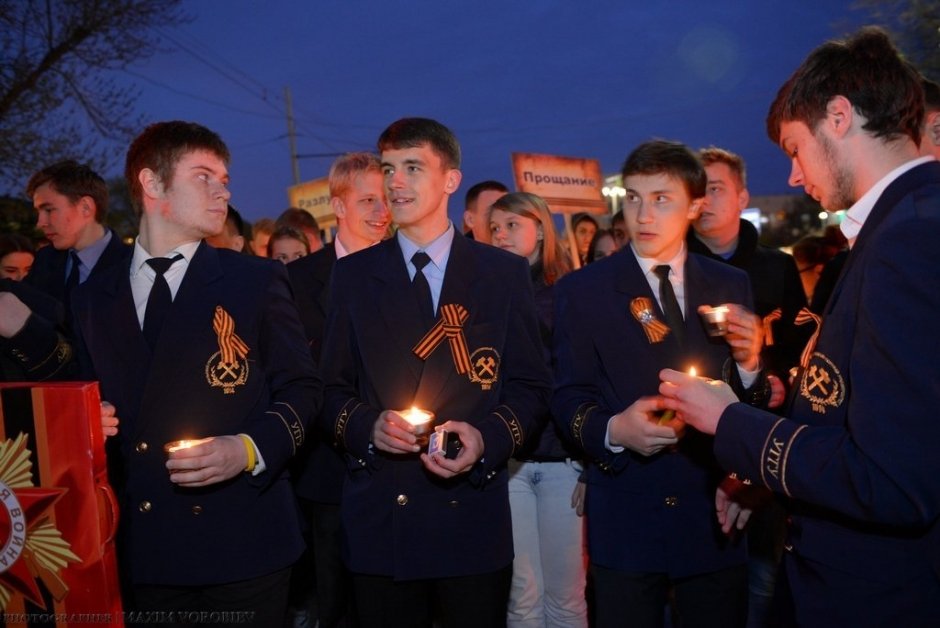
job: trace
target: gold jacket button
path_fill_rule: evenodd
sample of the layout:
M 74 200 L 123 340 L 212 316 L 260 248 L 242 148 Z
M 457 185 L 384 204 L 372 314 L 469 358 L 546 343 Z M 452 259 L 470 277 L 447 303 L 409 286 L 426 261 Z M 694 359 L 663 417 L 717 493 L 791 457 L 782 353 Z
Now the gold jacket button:
M 401 506 L 405 506 L 408 502 L 408 496 L 404 494 L 399 494 L 396 500 L 397 504 Z
M 147 501 L 142 501 L 139 505 L 139 511 L 143 513 L 151 512 L 152 506 L 151 502 Z
M 201 514 L 203 509 L 200 505 L 194 505 L 191 510 L 193 514 L 197 516 Z
M 678 498 L 674 496 L 670 496 L 665 498 L 664 502 L 666 506 L 671 507 L 675 507 L 678 503 Z
M 136 443 L 135 450 L 139 453 L 144 453 L 148 451 L 149 447 L 148 443 L 143 441 Z

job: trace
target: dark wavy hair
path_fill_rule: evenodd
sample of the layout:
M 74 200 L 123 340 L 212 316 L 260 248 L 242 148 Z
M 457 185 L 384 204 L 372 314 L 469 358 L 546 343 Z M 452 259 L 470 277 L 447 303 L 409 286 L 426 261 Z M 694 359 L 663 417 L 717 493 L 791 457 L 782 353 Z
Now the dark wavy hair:
M 770 108 L 766 122 L 767 134 L 776 145 L 780 144 L 780 128 L 783 122 L 802 122 L 813 132 L 825 117 L 830 99 L 841 95 L 851 103 L 854 109 L 867 120 L 862 128 L 876 137 L 892 140 L 907 136 L 919 145 L 924 114 L 924 95 L 919 74 L 902 57 L 886 33 L 878 27 L 866 27 L 847 39 L 827 42 L 814 50 L 780 89 Z

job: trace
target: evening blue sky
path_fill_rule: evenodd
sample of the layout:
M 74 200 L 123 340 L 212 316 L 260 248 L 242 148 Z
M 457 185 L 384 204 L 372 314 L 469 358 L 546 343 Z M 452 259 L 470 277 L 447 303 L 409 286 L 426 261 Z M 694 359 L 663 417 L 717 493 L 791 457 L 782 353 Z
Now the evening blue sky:
M 465 190 L 476 181 L 495 178 L 513 186 L 510 153 L 520 151 L 599 159 L 605 175 L 616 172 L 633 146 L 652 137 L 680 140 L 695 148 L 714 144 L 738 152 L 747 160 L 751 195 L 788 193 L 786 158 L 766 137 L 763 118 L 778 88 L 813 48 L 866 22 L 866 15 L 834 0 L 746 2 L 735 1 L 646 3 L 628 1 L 494 0 L 465 1 L 216 0 L 184 4 L 195 20 L 177 28 L 155 27 L 163 51 L 131 67 L 122 80 L 134 81 L 142 91 L 136 109 L 148 121 L 183 119 L 203 123 L 219 133 L 231 148 L 232 201 L 249 220 L 276 215 L 288 205 L 286 189 L 292 182 L 283 87 L 292 89 L 299 155 L 312 156 L 300 160 L 301 181 L 325 176 L 335 153 L 374 149 L 376 138 L 389 123 L 406 115 L 436 118 L 456 132 L 463 148 L 463 183 L 450 204 L 452 218 L 460 215 Z M 108 175 L 120 175 L 120 163 Z

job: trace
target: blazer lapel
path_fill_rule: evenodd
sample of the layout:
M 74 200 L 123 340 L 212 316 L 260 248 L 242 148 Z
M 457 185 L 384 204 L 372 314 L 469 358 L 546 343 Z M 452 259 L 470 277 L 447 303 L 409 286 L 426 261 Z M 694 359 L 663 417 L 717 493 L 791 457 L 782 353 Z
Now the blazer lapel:
M 218 258 L 218 252 L 203 241 L 198 248 L 191 261 L 161 330 L 156 347 L 150 360 L 150 368 L 141 401 L 144 407 L 160 407 L 160 397 L 181 386 L 176 382 L 182 377 L 191 377 L 192 373 L 179 371 L 180 358 L 193 350 L 192 337 L 195 324 L 204 324 L 196 319 L 201 307 L 205 306 L 207 293 L 212 289 L 210 285 L 224 276 Z M 211 318 L 204 323 L 211 325 Z M 149 349 L 144 341 L 145 348 Z
M 441 306 L 448 304 L 460 304 L 468 311 L 469 315 L 463 326 L 467 330 L 475 321 L 473 283 L 478 274 L 475 269 L 476 260 L 470 244 L 460 234 L 455 234 L 448 261 L 440 296 L 437 319 L 440 319 Z M 421 407 L 432 408 L 436 407 L 437 401 L 452 377 L 468 377 L 457 373 L 450 347 L 449 340 L 445 339 L 434 350 L 426 361 L 421 375 L 416 398 L 427 405 Z
M 633 313 L 631 308 L 634 298 L 647 298 L 651 303 L 656 320 L 666 325 L 666 319 L 661 307 L 632 251 L 627 248 L 615 255 L 620 267 L 615 270 L 616 274 L 614 286 L 616 291 L 624 296 L 625 302 L 623 306 L 624 316 L 628 319 L 631 330 L 631 334 L 641 338 L 643 343 L 650 343 L 643 325 Z M 679 348 L 674 335 L 671 331 L 659 344 Z
M 832 310 L 842 292 L 845 285 L 845 280 L 854 264 L 860 257 L 872 235 L 901 200 L 912 190 L 936 181 L 940 178 L 940 163 L 933 161 L 912 168 L 900 176 L 888 186 L 876 202 L 865 221 L 849 254 L 824 311 L 824 317 Z
M 384 254 L 372 275 L 373 286 L 377 299 L 378 310 L 388 331 L 389 342 L 393 345 L 390 356 L 408 355 L 413 358 L 405 361 L 413 376 L 417 385 L 424 364 L 410 351 L 424 336 L 428 330 L 422 322 L 423 318 L 413 291 L 402 253 L 395 237 L 377 245 L 384 247 Z M 401 368 L 400 364 L 394 368 Z

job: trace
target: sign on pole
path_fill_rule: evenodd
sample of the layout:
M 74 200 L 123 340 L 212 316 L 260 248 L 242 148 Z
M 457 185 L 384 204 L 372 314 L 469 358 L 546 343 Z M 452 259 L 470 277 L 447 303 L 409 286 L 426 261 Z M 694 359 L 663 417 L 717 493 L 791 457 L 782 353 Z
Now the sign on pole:
M 330 204 L 328 177 L 324 177 L 295 185 L 288 188 L 289 205 L 308 211 L 315 217 L 321 230 L 327 235 L 326 241 L 331 241 L 332 227 L 336 226 L 336 218 Z

